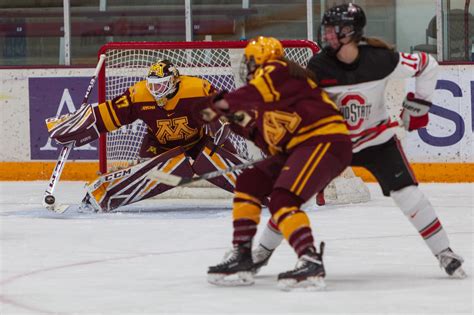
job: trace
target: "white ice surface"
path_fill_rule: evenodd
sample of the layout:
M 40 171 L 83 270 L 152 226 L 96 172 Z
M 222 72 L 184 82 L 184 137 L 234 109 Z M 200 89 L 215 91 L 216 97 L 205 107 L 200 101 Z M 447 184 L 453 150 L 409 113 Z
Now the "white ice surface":
M 207 267 L 220 261 L 231 240 L 231 220 L 230 201 L 163 200 L 148 202 L 127 208 L 126 212 L 107 214 L 80 214 L 73 210 L 62 215 L 51 213 L 41 207 L 41 199 L 47 182 L 2 182 L 0 188 L 0 245 L 0 314 L 145 314 L 178 313 L 266 313 L 271 314 L 306 313 L 319 314 L 334 313 L 473 314 L 473 287 L 472 268 L 474 184 L 424 184 L 420 186 L 430 199 L 451 239 L 451 247 L 466 259 L 464 267 L 469 276 L 466 280 L 449 279 L 439 268 L 437 261 L 391 199 L 382 197 L 378 186 L 371 184 L 372 200 L 367 204 L 330 206 L 308 210 L 317 241 L 326 241 L 325 263 L 327 271 L 327 290 L 323 292 L 281 292 L 276 287 L 277 273 L 293 268 L 296 258 L 288 245 L 282 245 L 251 287 L 225 288 L 212 286 L 206 282 Z M 61 182 L 57 193 L 59 202 L 77 203 L 83 195 L 82 183 Z M 268 213 L 265 208 L 262 223 L 267 221 Z

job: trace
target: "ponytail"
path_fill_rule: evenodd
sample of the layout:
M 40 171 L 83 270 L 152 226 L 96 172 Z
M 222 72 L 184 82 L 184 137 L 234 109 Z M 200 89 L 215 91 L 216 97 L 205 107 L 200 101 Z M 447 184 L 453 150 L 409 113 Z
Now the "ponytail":
M 316 79 L 316 75 L 311 71 L 307 69 L 302 67 L 298 64 L 284 57 L 280 59 L 286 63 L 287 63 L 289 71 L 290 76 L 299 79 L 303 79 L 305 80 L 309 78 L 310 79 L 315 82 L 317 81 Z
M 395 50 L 395 45 L 389 44 L 383 40 L 378 38 L 372 37 L 366 37 L 362 36 L 361 39 L 361 41 L 363 41 L 367 43 L 370 46 L 378 48 L 384 48 L 390 50 Z

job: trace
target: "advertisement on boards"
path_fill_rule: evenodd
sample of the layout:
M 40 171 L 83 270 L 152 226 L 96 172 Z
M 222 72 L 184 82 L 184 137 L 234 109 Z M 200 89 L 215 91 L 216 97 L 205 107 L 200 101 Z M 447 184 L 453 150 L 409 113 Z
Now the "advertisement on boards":
M 410 161 L 420 163 L 474 163 L 473 153 L 474 141 L 473 137 L 474 115 L 474 65 L 453 65 L 451 66 L 441 66 L 435 92 L 433 96 L 433 105 L 430 110 L 430 121 L 427 127 L 407 134 L 403 141 L 405 151 Z M 30 128 L 30 142 L 31 160 L 56 160 L 61 146 L 49 139 L 44 121 L 46 118 L 75 111 L 80 106 L 91 77 L 28 77 Z M 71 159 L 86 160 L 94 160 L 98 158 L 97 141 L 79 148 L 75 148 L 71 155 Z M 97 103 L 97 84 L 90 96 L 89 103 Z M 407 82 L 406 90 L 413 90 L 414 79 Z M 400 94 L 400 99 L 404 98 Z
M 29 77 L 29 83 L 30 136 L 31 160 L 56 160 L 62 146 L 49 138 L 45 123 L 45 119 L 51 117 L 73 112 L 80 107 L 90 81 L 90 77 Z M 74 160 L 78 159 L 83 160 L 94 160 L 98 159 L 97 140 L 78 148 L 74 148 L 70 155 L 70 159 Z M 97 83 L 90 94 L 88 103 L 92 104 L 97 102 Z
M 428 126 L 415 132 L 408 133 L 404 143 L 405 150 L 411 161 L 426 163 L 474 163 L 473 153 L 474 141 L 473 137 L 474 115 L 474 66 L 462 65 L 455 66 L 442 66 L 438 79 L 430 110 Z M 414 90 L 414 79 L 407 84 L 407 90 Z

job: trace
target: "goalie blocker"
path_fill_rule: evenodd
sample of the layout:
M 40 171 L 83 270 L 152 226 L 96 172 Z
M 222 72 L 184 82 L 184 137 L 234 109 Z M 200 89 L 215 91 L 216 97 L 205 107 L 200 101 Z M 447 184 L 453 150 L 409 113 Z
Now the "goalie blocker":
M 202 149 L 194 161 L 194 163 L 182 147 L 175 148 L 134 166 L 102 175 L 94 181 L 86 185 L 87 194 L 83 201 L 82 207 L 88 208 L 92 207 L 95 211 L 108 212 L 120 207 L 153 197 L 173 188 L 173 187 L 160 182 L 150 175 L 156 170 L 183 177 L 191 177 L 195 174 L 202 174 L 213 171 L 225 169 L 230 166 L 240 164 L 245 161 L 222 147 L 213 145 L 209 140 Z M 230 173 L 208 180 L 213 184 L 229 192 L 233 192 L 237 174 Z
M 62 144 L 67 144 L 74 143 L 74 147 L 79 147 L 98 139 L 99 135 L 99 132 L 96 125 L 96 119 L 94 110 L 90 104 L 83 104 L 76 112 L 63 115 L 59 117 L 48 118 L 46 121 L 47 128 L 51 138 Z

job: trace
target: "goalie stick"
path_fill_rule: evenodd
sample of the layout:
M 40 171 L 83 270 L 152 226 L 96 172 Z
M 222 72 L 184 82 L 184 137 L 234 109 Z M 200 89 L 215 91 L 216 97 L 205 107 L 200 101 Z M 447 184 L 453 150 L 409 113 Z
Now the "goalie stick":
M 150 173 L 147 177 L 150 179 L 155 180 L 167 185 L 175 187 L 191 183 L 198 181 L 210 179 L 221 176 L 225 174 L 230 173 L 247 168 L 252 166 L 258 162 L 263 161 L 265 158 L 255 160 L 246 162 L 241 164 L 235 165 L 223 170 L 219 170 L 207 173 L 193 177 L 182 177 L 177 175 L 166 173 L 160 170 L 156 169 L 150 172 Z
M 47 187 L 44 194 L 43 202 L 43 206 L 47 209 L 58 213 L 62 213 L 66 211 L 69 206 L 68 205 L 56 204 L 56 198 L 54 195 L 55 188 L 60 178 L 63 169 L 67 159 L 75 144 L 72 142 L 61 149 L 58 159 L 54 168 Z M 105 60 L 106 57 L 103 53 L 100 57 L 94 73 L 90 81 L 83 99 L 81 104 L 86 104 L 88 100 L 90 94 L 95 84 L 96 79 L 101 68 Z

